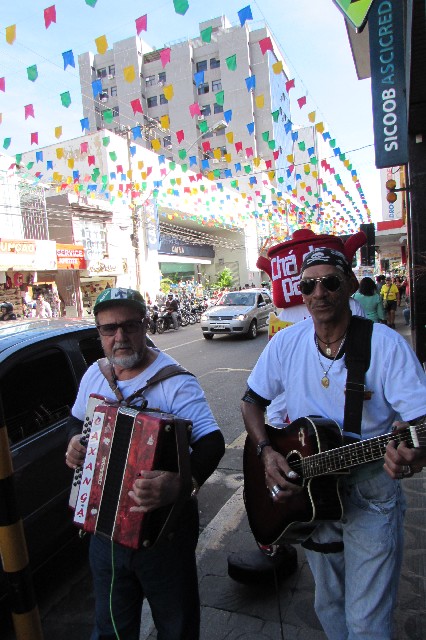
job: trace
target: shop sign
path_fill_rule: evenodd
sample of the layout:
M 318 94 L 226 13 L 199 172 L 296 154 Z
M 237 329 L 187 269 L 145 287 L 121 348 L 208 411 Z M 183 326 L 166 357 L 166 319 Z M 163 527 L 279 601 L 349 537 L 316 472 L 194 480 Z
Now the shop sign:
M 87 268 L 87 263 L 86 263 L 84 246 L 80 245 L 62 244 L 56 244 L 57 266 L 58 270 L 68 269 L 83 270 Z
M 403 165 L 408 162 L 408 143 L 407 120 L 406 89 L 404 55 L 404 26 L 403 3 L 399 0 L 376 0 L 371 9 L 368 20 L 370 52 L 371 80 L 375 150 L 375 163 L 377 168 L 393 167 Z
M 57 270 L 56 249 L 56 242 L 48 240 L 19 240 L 0 238 L 0 270 L 4 271 L 11 269 L 18 271 Z
M 120 275 L 125 272 L 124 267 L 123 260 L 119 259 L 111 259 L 107 258 L 109 259 L 105 259 L 94 261 L 90 260 L 89 264 L 87 268 L 88 276 L 97 276 Z

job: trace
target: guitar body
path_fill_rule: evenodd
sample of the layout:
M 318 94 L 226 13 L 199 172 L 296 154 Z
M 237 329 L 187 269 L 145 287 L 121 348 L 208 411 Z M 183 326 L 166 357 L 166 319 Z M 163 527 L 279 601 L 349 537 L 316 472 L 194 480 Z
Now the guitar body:
M 344 514 L 338 487 L 340 473 L 326 474 L 303 480 L 303 490 L 288 500 L 283 504 L 274 502 L 265 483 L 264 466 L 256 454 L 256 449 L 248 436 L 245 442 L 243 463 L 244 475 L 244 499 L 250 527 L 257 542 L 266 545 L 277 544 L 283 541 L 290 542 L 301 542 L 309 536 L 320 522 L 340 520 Z M 300 461 L 304 458 L 342 446 L 342 437 L 339 427 L 335 422 L 315 416 L 300 418 L 284 428 L 276 428 L 266 425 L 267 435 L 274 449 L 283 455 L 291 467 L 300 474 Z

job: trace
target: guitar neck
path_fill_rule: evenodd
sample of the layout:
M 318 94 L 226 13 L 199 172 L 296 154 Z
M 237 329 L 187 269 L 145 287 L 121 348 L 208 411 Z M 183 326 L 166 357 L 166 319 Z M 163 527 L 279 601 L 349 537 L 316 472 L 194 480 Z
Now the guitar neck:
M 311 478 L 317 476 L 340 471 L 356 466 L 364 464 L 378 460 L 384 456 L 387 444 L 392 440 L 399 444 L 404 441 L 409 448 L 426 446 L 425 424 L 414 426 L 410 426 L 399 431 L 329 450 L 303 458 L 301 462 L 301 470 L 304 478 Z

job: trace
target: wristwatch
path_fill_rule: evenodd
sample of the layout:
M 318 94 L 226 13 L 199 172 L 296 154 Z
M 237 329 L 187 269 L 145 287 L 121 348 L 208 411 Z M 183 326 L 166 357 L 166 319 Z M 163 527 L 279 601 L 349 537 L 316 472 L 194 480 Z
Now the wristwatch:
M 258 445 L 256 447 L 256 453 L 259 458 L 260 458 L 264 448 L 267 446 L 272 446 L 269 440 L 265 440 L 258 443 Z

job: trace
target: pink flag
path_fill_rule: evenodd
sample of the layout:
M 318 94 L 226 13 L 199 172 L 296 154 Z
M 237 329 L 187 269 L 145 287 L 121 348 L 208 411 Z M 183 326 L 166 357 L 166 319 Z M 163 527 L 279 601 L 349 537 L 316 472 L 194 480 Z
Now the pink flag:
M 193 117 L 196 115 L 201 115 L 200 107 L 198 103 L 194 103 L 188 106 L 190 111 L 191 117 Z
M 92 156 L 88 156 L 88 165 L 90 166 L 95 165 L 95 156 L 91 155 Z
M 162 168 L 160 172 L 161 174 L 161 176 L 165 176 L 167 172 L 167 169 L 166 168 Z
M 270 169 L 272 166 L 272 161 L 270 160 L 266 160 L 265 163 L 267 169 Z
M 277 150 L 273 152 L 274 161 L 275 160 L 277 160 L 279 156 L 279 152 L 280 154 L 279 150 Z
M 88 149 L 88 143 L 87 141 L 80 144 L 80 151 L 83 155 L 83 153 L 87 153 Z
M 52 23 L 56 23 L 56 10 L 55 5 L 52 5 L 44 10 L 44 18 L 46 30 Z
M 176 132 L 177 142 L 180 143 L 184 140 L 184 131 L 182 130 L 180 130 Z
M 260 48 L 263 55 L 268 51 L 268 50 L 273 51 L 273 46 L 270 37 L 267 37 L 259 41 Z
M 25 120 L 29 118 L 30 116 L 34 118 L 34 108 L 32 104 L 31 104 L 24 106 L 25 114 Z
M 202 144 L 202 145 L 204 152 L 206 152 L 211 149 L 210 142 L 208 141 L 204 141 Z
M 251 147 L 247 147 L 245 151 L 246 151 L 246 156 L 248 157 L 253 156 L 253 148 Z
M 4 92 L 5 92 L 5 78 L 3 77 L 1 78 L 0 79 L 0 90 Z
M 147 31 L 147 15 L 145 14 L 145 15 L 140 17 L 135 20 L 136 26 L 137 35 L 140 35 L 141 31 Z
M 297 100 L 299 107 L 300 108 L 301 108 L 305 105 L 307 101 L 306 96 L 303 96 Z
M 134 115 L 139 112 L 140 113 L 141 113 L 142 115 L 143 111 L 140 99 L 138 98 L 131 101 L 130 104 L 133 110 Z
M 285 87 L 288 94 L 289 90 L 295 87 L 295 81 L 296 80 L 292 79 L 288 81 L 287 81 L 285 85 Z
M 238 142 L 236 144 L 235 142 L 235 147 L 237 154 L 240 151 L 242 151 L 242 142 Z
M 38 132 L 33 132 L 35 133 L 31 133 L 31 145 L 33 144 L 37 144 L 38 146 Z
M 160 57 L 163 69 L 170 61 L 170 59 L 171 49 L 169 48 L 165 49 L 163 49 L 160 53 Z

